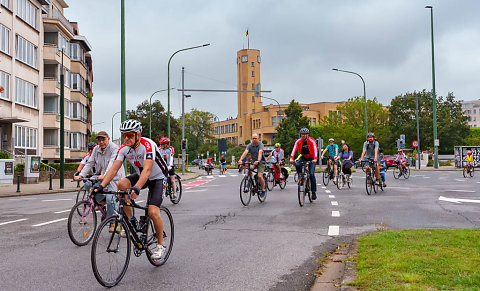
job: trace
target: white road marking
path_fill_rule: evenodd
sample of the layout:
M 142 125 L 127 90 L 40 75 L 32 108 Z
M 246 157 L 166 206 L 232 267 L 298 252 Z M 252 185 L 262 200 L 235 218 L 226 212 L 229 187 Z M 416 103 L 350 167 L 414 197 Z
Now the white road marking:
M 64 201 L 70 201 L 74 199 L 72 198 L 64 198 L 60 199 L 56 199 L 46 200 L 42 200 L 42 202 L 49 202 Z
M 336 201 L 331 201 L 331 205 L 334 206 L 338 206 L 338 202 Z
M 332 217 L 340 217 L 340 212 L 338 211 L 332 211 Z
M 27 218 L 21 218 L 23 219 L 19 219 L 11 221 L 4 222 L 0 223 L 0 226 L 9 224 L 13 223 L 27 220 Z
M 446 192 L 457 192 L 470 193 L 474 193 L 477 191 L 471 190 L 459 190 L 461 189 L 457 190 L 453 189 L 454 190 L 446 190 Z
M 236 174 L 233 174 L 229 176 L 234 177 L 239 176 Z
M 214 177 L 212 176 L 205 176 L 204 178 L 214 179 Z
M 58 219 L 42 223 L 33 225 L 31 226 L 34 227 L 42 226 L 54 223 L 66 220 L 69 218 L 60 218 L 62 219 Z
M 21 198 L 10 198 L 9 200 L 15 201 L 24 200 L 33 200 L 38 198 L 30 197 L 23 197 Z
M 222 177 L 222 178 L 227 176 L 225 175 L 220 175 L 217 177 Z
M 456 181 L 461 182 L 465 181 L 465 179 L 453 179 Z M 478 182 L 477 181 L 477 183 L 478 183 Z
M 426 176 L 422 177 L 425 179 L 429 179 L 431 177 Z
M 324 186 L 320 187 L 323 189 L 326 189 L 326 187 Z
M 200 192 L 207 191 L 207 189 L 198 189 L 196 190 L 184 191 L 189 193 L 196 192 Z
M 318 183 L 317 186 L 321 186 L 323 185 Z M 324 188 L 323 186 L 322 188 Z
M 329 195 L 329 198 L 335 198 L 335 195 Z
M 400 189 L 409 190 L 412 188 L 408 187 L 400 187 L 392 186 L 388 186 L 388 188 L 393 189 Z
M 72 210 L 70 209 L 66 209 L 68 210 L 65 210 L 54 212 L 54 214 L 58 214 L 68 212 Z
M 329 190 L 325 190 L 326 193 L 331 193 L 331 191 Z
M 328 235 L 331 236 L 335 236 L 339 235 L 339 226 L 337 226 L 331 225 L 330 227 L 329 225 Z
M 443 201 L 451 202 L 456 203 L 466 202 L 467 203 L 480 203 L 480 200 L 467 199 L 453 198 L 449 198 L 441 196 L 440 196 L 438 200 Z

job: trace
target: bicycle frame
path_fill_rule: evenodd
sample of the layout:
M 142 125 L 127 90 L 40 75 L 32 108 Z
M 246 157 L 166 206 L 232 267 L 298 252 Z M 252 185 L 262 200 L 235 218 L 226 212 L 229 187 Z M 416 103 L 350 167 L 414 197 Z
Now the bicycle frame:
M 87 200 L 90 204 L 89 211 L 88 215 L 86 219 L 88 220 L 92 212 L 96 210 L 93 208 L 98 206 L 98 208 L 104 218 L 107 217 L 106 213 L 103 208 L 103 205 L 96 201 L 95 197 L 96 193 L 93 193 L 93 184 L 88 195 L 88 200 Z M 82 178 L 79 180 L 85 182 L 89 181 L 94 182 L 98 182 L 98 179 L 89 177 L 90 178 Z M 85 213 L 84 211 L 82 218 L 83 216 L 84 218 Z M 85 211 L 87 209 L 83 210 Z

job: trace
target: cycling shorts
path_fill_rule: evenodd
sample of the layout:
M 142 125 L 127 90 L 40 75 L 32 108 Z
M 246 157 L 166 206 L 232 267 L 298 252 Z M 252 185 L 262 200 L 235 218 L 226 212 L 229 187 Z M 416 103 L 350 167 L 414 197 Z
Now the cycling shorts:
M 148 180 L 142 188 L 143 189 L 147 188 L 147 186 L 149 190 L 147 202 L 147 205 L 154 205 L 158 207 L 162 204 L 164 190 L 166 186 L 166 179 L 158 179 L 156 180 Z M 126 177 L 130 182 L 133 187 L 138 181 L 140 176 L 136 173 L 130 175 Z

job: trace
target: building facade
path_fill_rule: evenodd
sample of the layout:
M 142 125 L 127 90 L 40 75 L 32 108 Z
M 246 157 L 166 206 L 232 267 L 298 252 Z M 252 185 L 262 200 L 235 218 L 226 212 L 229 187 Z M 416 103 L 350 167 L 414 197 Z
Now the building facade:
M 92 50 L 86 38 L 78 33 L 78 24 L 69 22 L 62 13 L 69 6 L 62 0 L 0 0 L 2 10 L 0 14 L 0 85 L 4 88 L 0 95 L 0 151 L 8 152 L 18 158 L 27 155 L 38 155 L 46 162 L 59 161 L 60 127 L 60 76 L 63 68 L 65 84 L 64 92 L 65 100 L 65 161 L 79 161 L 84 154 L 88 138 L 91 133 L 91 94 L 93 78 L 91 57 L 88 52 Z
M 480 127 L 480 100 L 475 100 L 471 101 L 461 101 L 462 105 L 462 109 L 465 115 L 468 116 L 468 125 L 471 127 Z
M 253 133 L 259 134 L 260 140 L 266 140 L 268 144 L 273 144 L 275 139 L 276 132 L 276 128 L 285 116 L 284 113 L 289 104 L 276 104 L 267 99 L 268 95 L 263 96 L 255 96 L 255 92 L 237 92 L 237 102 L 238 110 L 236 118 L 229 118 L 223 121 L 212 121 L 213 125 L 213 130 L 212 135 L 218 138 L 224 138 L 235 144 L 245 144 L 245 141 L 250 140 Z M 251 49 L 244 49 L 237 52 L 237 87 L 239 91 L 253 91 L 261 84 L 260 74 L 261 58 L 259 50 Z M 337 110 L 337 106 L 343 104 L 343 102 L 319 102 L 310 104 L 301 104 L 303 111 L 303 115 L 308 117 L 311 125 L 315 125 L 319 124 L 321 119 L 332 114 L 340 114 Z M 263 106 L 263 101 L 274 103 L 275 104 Z

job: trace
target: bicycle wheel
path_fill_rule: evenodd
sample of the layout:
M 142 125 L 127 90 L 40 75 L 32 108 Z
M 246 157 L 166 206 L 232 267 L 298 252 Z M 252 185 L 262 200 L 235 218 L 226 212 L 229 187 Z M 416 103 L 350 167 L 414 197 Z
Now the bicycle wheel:
M 257 185 L 258 189 L 257 196 L 258 199 L 262 204 L 266 199 L 268 191 L 265 191 L 264 195 L 262 196 L 264 197 L 261 197 L 261 193 L 259 181 L 257 179 Z M 265 173 L 263 173 L 264 183 L 267 183 L 266 179 L 268 178 L 266 176 Z M 266 188 L 265 190 L 267 190 Z M 273 190 L 273 187 L 272 188 Z
M 156 260 L 152 259 L 151 256 L 153 248 L 155 248 L 158 242 L 157 235 L 152 220 L 149 220 L 148 227 L 147 225 L 146 241 L 145 245 L 146 249 L 146 254 L 148 259 L 151 264 L 157 267 L 163 265 L 167 261 L 170 254 L 172 250 L 174 241 L 174 225 L 172 216 L 169 210 L 161 205 L 160 210 L 160 215 L 162 219 L 163 225 L 163 237 L 166 248 L 165 254 L 160 258 Z
M 273 190 L 275 181 L 274 176 L 274 174 L 270 171 L 269 171 L 266 178 L 266 185 L 268 190 L 271 191 Z
M 80 201 L 74 205 L 71 210 L 68 219 L 68 224 L 67 224 L 69 236 L 73 243 L 78 246 L 83 246 L 89 243 L 89 242 L 93 237 L 97 224 L 97 218 L 94 205 L 92 205 L 90 201 Z
M 79 190 L 77 194 L 76 201 L 77 204 L 79 201 L 86 200 L 87 192 L 86 188 L 85 190 L 85 185 L 82 185 L 82 186 Z
M 339 190 L 341 190 L 343 187 L 343 177 L 342 179 L 343 175 L 341 174 L 337 174 L 336 179 L 336 185 Z
M 300 206 L 303 207 L 303 206 L 305 202 L 305 195 L 306 191 L 305 186 L 306 179 L 302 175 L 299 179 L 298 186 L 298 201 Z
M 372 177 L 373 189 L 374 193 L 377 193 L 378 192 L 378 188 L 380 186 L 376 183 L 379 181 L 375 178 L 377 177 L 374 178 L 375 173 L 372 173 Z
M 470 172 L 470 177 L 473 177 L 474 175 L 474 168 L 472 165 Z
M 309 202 L 311 203 L 313 202 L 312 197 L 311 188 L 310 177 L 307 173 L 306 178 L 305 186 L 306 196 L 308 196 Z
M 466 166 L 465 168 L 464 166 L 463 173 L 464 178 L 466 178 L 468 174 L 468 170 Z
M 298 183 L 298 179 L 299 181 L 298 176 L 298 172 L 295 172 L 294 178 L 294 182 L 297 183 Z
M 327 186 L 329 184 L 330 178 L 330 169 L 328 168 L 324 170 L 323 175 L 323 182 L 324 186 Z
M 252 186 L 248 176 L 245 176 L 242 180 L 240 186 L 240 198 L 243 205 L 247 207 L 250 202 L 251 198 L 251 188 Z
M 127 271 L 131 253 L 131 239 L 129 230 L 123 219 L 122 221 L 116 216 L 110 216 L 101 223 L 96 232 L 92 243 L 91 256 L 91 261 L 92 267 L 95 277 L 100 284 L 105 287 L 113 287 L 119 283 Z M 119 228 L 123 231 L 125 231 L 125 238 L 119 231 L 109 232 L 109 227 L 112 222 L 115 226 L 115 229 Z
M 182 186 L 180 178 L 178 175 L 175 175 L 175 183 L 176 193 L 177 199 L 172 199 L 172 195 L 170 195 L 170 199 L 173 204 L 177 204 L 180 202 L 182 195 Z
M 350 177 L 345 179 L 347 179 L 347 184 L 348 188 L 351 188 L 353 180 L 352 181 L 351 175 L 350 173 Z
M 287 179 L 286 180 L 285 175 L 282 171 L 280 174 L 279 180 L 280 178 L 279 185 L 280 189 L 284 189 L 286 185 Z
M 367 175 L 366 178 L 366 189 L 367 195 L 371 195 L 373 186 L 373 181 L 371 176 Z
M 407 165 L 404 169 L 404 171 L 403 175 L 404 179 L 408 179 L 410 175 L 410 170 L 408 166 Z
M 393 175 L 395 179 L 399 179 L 400 169 L 398 167 L 394 167 L 393 171 Z

